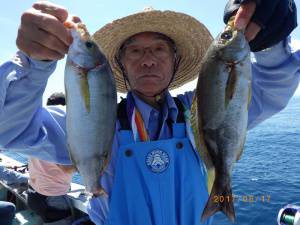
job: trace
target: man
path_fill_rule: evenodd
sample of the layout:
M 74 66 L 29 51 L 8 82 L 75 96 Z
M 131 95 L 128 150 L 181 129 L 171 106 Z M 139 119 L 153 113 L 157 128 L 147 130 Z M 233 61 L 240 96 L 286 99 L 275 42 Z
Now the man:
M 107 58 L 110 64 L 104 62 L 103 66 L 112 66 L 119 91 L 125 93 L 129 89 L 126 103 L 120 106 L 118 121 L 116 125 L 117 131 L 113 143 L 111 160 L 100 181 L 108 195 L 91 199 L 88 209 L 91 219 L 97 224 L 186 224 L 201 225 L 200 217 L 208 196 L 205 181 L 205 170 L 184 131 L 183 108 L 190 108 L 193 92 L 178 96 L 179 101 L 170 96 L 168 89 L 179 87 L 188 81 L 196 78 L 201 59 L 210 43 L 211 37 L 204 25 L 188 15 L 173 12 L 148 11 L 123 18 L 101 28 L 94 36 Z M 64 164 L 70 163 L 67 153 L 65 135 L 65 114 L 61 110 L 42 108 L 41 98 L 49 76 L 54 71 L 55 61 L 63 57 L 72 41 L 69 32 L 62 24 L 68 17 L 67 9 L 45 2 L 35 4 L 33 8 L 23 14 L 17 41 L 18 47 L 22 50 L 13 62 L 9 62 L 1 67 L 0 74 L 1 99 L 0 132 L 5 135 L 0 137 L 0 144 L 5 147 L 47 160 Z M 267 1 L 263 1 L 256 7 L 255 1 L 245 1 L 236 8 L 235 1 L 230 1 L 225 15 L 236 13 L 235 26 L 241 29 L 246 28 L 245 33 L 254 51 L 263 49 L 277 43 L 272 48 L 255 54 L 253 60 L 253 95 L 249 110 L 249 127 L 252 127 L 282 109 L 293 94 L 298 84 L 300 66 L 299 61 L 299 45 L 296 49 L 287 37 L 293 26 L 278 26 L 282 32 L 277 36 L 269 19 L 278 16 L 282 9 L 287 9 L 284 13 L 295 13 L 295 7 L 289 8 L 290 1 L 283 1 L 286 7 L 278 6 L 278 1 L 270 1 L 270 11 L 264 8 Z M 249 19 L 261 18 L 262 7 L 265 9 L 265 15 L 268 19 L 260 20 L 260 26 Z M 141 119 L 136 124 L 132 118 L 138 114 L 131 112 L 139 112 Z M 203 223 L 211 225 L 212 217 Z M 79 18 L 74 17 L 72 21 L 77 22 Z M 286 16 L 281 20 L 294 17 Z M 264 36 L 261 40 L 255 39 Z M 264 43 L 267 38 L 270 42 Z M 30 150 L 26 149 L 29 144 Z
M 55 92 L 57 93 L 53 93 L 47 100 L 46 106 L 47 105 L 60 105 L 64 106 L 66 105 L 65 102 L 65 97 L 64 93 L 60 92 Z
M 4 201 L 0 201 L 0 218 L 3 225 L 11 225 L 13 224 L 13 220 L 15 216 L 16 207 L 15 206 L 13 203 Z

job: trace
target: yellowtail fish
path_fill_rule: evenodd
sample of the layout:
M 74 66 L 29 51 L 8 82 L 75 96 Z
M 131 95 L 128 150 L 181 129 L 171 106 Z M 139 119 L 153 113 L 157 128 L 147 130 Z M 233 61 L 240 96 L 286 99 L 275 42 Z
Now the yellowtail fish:
M 208 177 L 207 184 L 210 195 L 202 214 L 201 220 L 203 221 L 214 214 L 219 211 L 223 211 L 231 221 L 235 221 L 235 216 L 231 184 L 231 176 L 234 163 L 239 159 L 242 153 L 246 135 L 248 116 L 248 107 L 251 97 L 251 76 L 250 49 L 243 32 L 235 29 L 230 23 L 221 34 L 214 40 L 203 59 L 196 89 L 191 109 L 191 123 L 197 148 L 206 168 Z
M 67 142 L 70 158 L 82 177 L 86 188 L 86 191 L 95 195 L 100 195 L 106 192 L 100 185 L 100 177 L 109 161 L 115 129 L 117 102 L 117 94 L 114 76 L 106 59 L 99 49 L 96 43 L 93 41 L 84 24 L 79 23 L 70 30 L 74 41 L 69 48 L 65 71 L 66 112 L 67 114 L 66 124 L 67 134 Z

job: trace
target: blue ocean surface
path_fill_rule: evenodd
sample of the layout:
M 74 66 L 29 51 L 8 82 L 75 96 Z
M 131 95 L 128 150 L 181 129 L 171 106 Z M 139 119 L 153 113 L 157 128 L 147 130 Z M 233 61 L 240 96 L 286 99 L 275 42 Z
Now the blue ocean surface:
M 300 96 L 298 97 L 293 97 L 286 108 L 282 111 L 248 132 L 243 154 L 241 158 L 235 165 L 232 180 L 233 193 L 235 197 L 234 207 L 235 205 L 236 220 L 235 225 L 273 225 L 277 224 L 277 216 L 280 209 L 288 204 L 300 205 L 300 106 Z M 231 225 L 232 223 L 221 213 L 216 213 L 213 225 Z M 26 157 L 18 156 L 14 153 L 6 153 L 6 155 L 26 163 Z M 82 183 L 81 178 L 77 172 L 73 178 L 73 182 L 78 183 Z

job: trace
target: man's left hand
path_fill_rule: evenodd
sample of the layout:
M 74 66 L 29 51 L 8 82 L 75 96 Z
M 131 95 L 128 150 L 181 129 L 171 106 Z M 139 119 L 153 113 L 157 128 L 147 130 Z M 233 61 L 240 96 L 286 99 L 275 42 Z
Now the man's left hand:
M 235 27 L 241 30 L 245 30 L 245 35 L 250 45 L 251 51 L 256 52 L 270 47 L 285 39 L 293 30 L 297 25 L 297 12 L 294 0 L 229 0 L 225 8 L 224 15 L 224 21 L 226 24 L 231 17 L 235 15 L 235 22 L 234 20 Z
M 261 29 L 261 27 L 257 24 L 256 23 L 251 21 L 251 19 L 255 11 L 256 5 L 256 3 L 254 2 L 248 2 L 242 5 L 241 5 L 236 14 L 234 24 L 237 29 L 241 30 L 245 30 L 245 36 L 246 38 L 249 42 L 254 39 Z

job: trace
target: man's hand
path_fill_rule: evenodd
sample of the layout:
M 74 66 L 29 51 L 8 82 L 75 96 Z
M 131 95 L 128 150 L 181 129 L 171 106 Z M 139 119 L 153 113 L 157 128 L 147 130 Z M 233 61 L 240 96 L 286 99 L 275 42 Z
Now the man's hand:
M 244 30 L 245 28 L 245 35 L 247 40 L 250 41 L 254 39 L 261 29 L 261 27 L 257 24 L 255 22 L 251 22 L 251 19 L 255 11 L 256 5 L 256 3 L 254 2 L 248 2 L 242 5 L 241 5 L 236 14 L 234 24 L 236 28 L 240 30 Z
M 270 47 L 285 39 L 293 30 L 297 25 L 297 9 L 294 0 L 228 0 L 224 13 L 224 21 L 226 25 L 228 21 L 233 15 L 236 15 L 235 20 L 235 26 L 239 29 L 245 29 L 245 35 L 249 42 L 250 47 L 252 52 L 260 51 Z
M 19 49 L 24 52 L 33 59 L 40 60 L 57 60 L 63 58 L 66 53 L 67 53 L 69 45 L 72 43 L 72 38 L 69 30 L 65 28 L 63 24 L 68 18 L 68 11 L 62 7 L 46 1 L 42 1 L 34 4 L 32 8 L 23 13 L 21 20 L 21 24 L 19 28 L 16 43 Z M 74 19 L 78 21 L 78 18 Z

